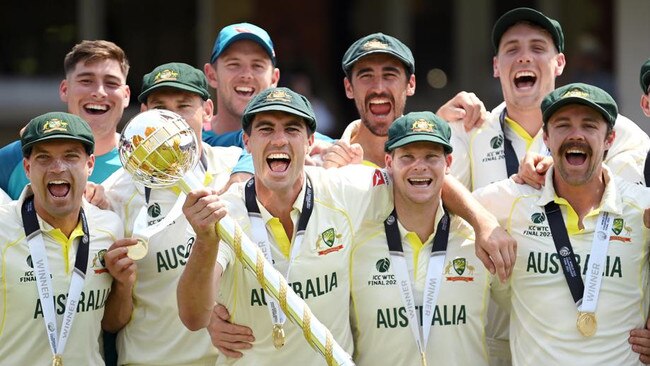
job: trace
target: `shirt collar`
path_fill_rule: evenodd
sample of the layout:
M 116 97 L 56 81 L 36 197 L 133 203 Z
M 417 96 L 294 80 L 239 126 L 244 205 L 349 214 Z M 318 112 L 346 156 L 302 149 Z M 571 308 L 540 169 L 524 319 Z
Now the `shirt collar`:
M 598 209 L 614 214 L 621 214 L 623 205 L 622 199 L 618 192 L 615 181 L 611 172 L 605 164 L 602 164 L 604 180 L 605 182 L 605 189 Z M 541 190 L 541 194 L 537 202 L 538 206 L 543 206 L 552 201 L 556 201 L 559 198 L 554 188 L 553 181 L 554 167 L 552 166 L 547 172 L 545 176 L 545 183 Z

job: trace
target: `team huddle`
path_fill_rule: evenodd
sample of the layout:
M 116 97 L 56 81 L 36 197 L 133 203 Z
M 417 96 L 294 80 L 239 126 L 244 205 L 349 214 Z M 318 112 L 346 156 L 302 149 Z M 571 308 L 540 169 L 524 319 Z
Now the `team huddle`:
M 564 34 L 560 23 L 531 8 L 516 8 L 499 17 L 492 30 L 494 76 L 499 79 L 505 101 L 489 112 L 473 93 L 460 92 L 436 111 L 405 112 L 407 97 L 415 94 L 415 59 L 408 46 L 391 36 L 377 32 L 360 38 L 349 47 L 342 59 L 345 95 L 355 103 L 359 116 L 337 140 L 318 133 L 318 121 L 308 98 L 278 84 L 280 76 L 272 40 L 266 31 L 250 23 L 230 24 L 218 33 L 209 62 L 201 70 L 180 62 L 161 64 L 143 76 L 140 111 L 167 110 L 182 118 L 198 140 L 198 162 L 190 171 L 202 187 L 185 193 L 176 186 L 148 188 L 121 166 L 117 127 L 130 100 L 128 59 L 121 48 L 108 40 L 82 41 L 66 55 L 59 93 L 69 112 L 50 112 L 31 119 L 17 141 L 0 149 L 2 201 L 0 214 L 0 365 L 338 365 L 331 351 L 333 341 L 348 355 L 345 364 L 378 365 L 633 365 L 650 363 L 650 254 L 649 136 L 620 113 L 613 97 L 596 86 L 578 82 L 556 87 L 554 79 L 565 71 Z M 267 293 L 262 265 L 245 265 L 239 244 L 241 234 L 252 240 L 264 260 L 284 277 L 278 294 Z M 641 109 L 650 118 L 650 58 L 640 67 Z M 315 349 L 309 324 L 317 320 L 327 328 L 327 347 Z M 239 225 L 234 238 L 226 243 L 217 225 L 228 216 Z M 286 292 L 295 292 L 311 311 L 291 315 Z M 216 89 L 217 98 L 212 101 L 208 87 Z

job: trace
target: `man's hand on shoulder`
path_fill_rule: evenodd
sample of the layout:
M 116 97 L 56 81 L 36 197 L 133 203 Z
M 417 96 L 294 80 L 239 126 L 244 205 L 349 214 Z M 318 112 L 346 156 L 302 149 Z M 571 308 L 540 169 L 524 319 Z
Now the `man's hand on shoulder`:
M 553 161 L 552 157 L 531 152 L 527 152 L 519 167 L 519 172 L 511 177 L 517 184 L 527 184 L 537 189 L 541 189 L 545 182 L 545 175 L 549 168 L 553 165 Z
M 449 122 L 462 122 L 466 131 L 470 131 L 474 128 L 480 127 L 488 118 L 488 113 L 482 101 L 473 93 L 462 91 L 457 94 L 445 104 L 439 108 L 435 114 Z
M 323 167 L 327 169 L 330 168 L 336 168 L 352 164 L 360 164 L 363 160 L 363 149 L 360 144 L 355 143 L 351 144 L 344 140 L 339 140 L 322 153 L 323 161 Z

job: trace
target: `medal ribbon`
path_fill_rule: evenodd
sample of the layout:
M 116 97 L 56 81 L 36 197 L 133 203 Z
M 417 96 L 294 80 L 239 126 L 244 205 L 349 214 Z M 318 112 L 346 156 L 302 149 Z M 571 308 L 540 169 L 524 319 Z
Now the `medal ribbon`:
M 427 272 L 423 297 L 422 316 L 422 328 L 420 328 L 416 310 L 414 297 L 404 254 L 401 237 L 398 226 L 396 210 L 394 208 L 392 212 L 384 222 L 385 231 L 391 258 L 402 300 L 405 307 L 410 327 L 420 354 L 424 355 L 429 336 L 433 316 L 440 288 L 448 241 L 450 221 L 449 214 L 443 209 L 443 216 L 437 226 L 433 241 Z
M 269 239 L 267 233 L 265 224 L 260 213 L 259 207 L 257 203 L 254 178 L 252 178 L 246 183 L 245 190 L 245 198 L 246 206 L 251 224 L 252 240 L 257 243 L 266 258 L 270 263 L 274 263 Z M 307 224 L 312 213 L 314 204 L 313 189 L 309 177 L 306 177 L 306 185 L 303 204 L 301 214 L 298 221 L 298 225 L 291 251 L 288 267 L 284 277 L 288 280 L 292 262 L 296 257 L 300 250 Z M 286 320 L 286 316 L 277 301 L 271 297 L 266 297 L 267 305 L 273 324 L 283 325 Z
M 610 232 L 612 226 L 613 218 L 609 213 L 602 211 L 599 215 L 592 243 L 591 251 L 587 265 L 586 286 L 583 282 L 580 272 L 559 206 L 554 202 L 550 202 L 545 205 L 545 209 L 556 250 L 559 256 L 565 278 L 578 310 L 582 312 L 595 312 L 600 290 L 603 270 L 607 255 Z
M 504 139 L 504 149 L 506 164 L 507 176 L 509 177 L 514 174 L 518 173 L 519 165 L 519 160 L 514 149 L 512 145 L 512 141 L 506 137 L 505 128 L 505 119 L 508 111 L 504 108 L 499 117 L 500 124 Z M 548 156 L 550 152 L 546 146 L 543 143 L 539 153 L 542 155 Z
M 34 197 L 30 196 L 25 199 L 22 206 L 22 218 L 27 241 L 37 279 L 37 287 L 43 311 L 44 322 L 51 350 L 54 356 L 63 354 L 69 336 L 84 283 L 88 263 L 89 241 L 89 233 L 87 221 L 82 207 L 80 211 L 79 216 L 82 224 L 83 235 L 77 249 L 74 267 L 67 298 L 62 324 L 62 329 L 59 334 L 55 313 L 54 294 L 45 245 L 38 221 L 34 204 Z

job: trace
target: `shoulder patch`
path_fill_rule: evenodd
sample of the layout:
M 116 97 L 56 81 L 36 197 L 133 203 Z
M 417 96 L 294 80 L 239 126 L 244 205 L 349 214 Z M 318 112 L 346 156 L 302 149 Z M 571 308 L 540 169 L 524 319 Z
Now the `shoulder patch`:
M 387 172 L 381 169 L 376 169 L 373 175 L 372 181 L 372 185 L 373 187 L 381 185 L 386 185 L 388 181 L 388 177 Z

